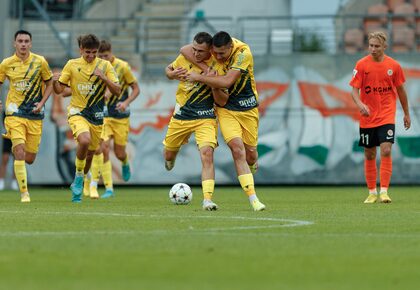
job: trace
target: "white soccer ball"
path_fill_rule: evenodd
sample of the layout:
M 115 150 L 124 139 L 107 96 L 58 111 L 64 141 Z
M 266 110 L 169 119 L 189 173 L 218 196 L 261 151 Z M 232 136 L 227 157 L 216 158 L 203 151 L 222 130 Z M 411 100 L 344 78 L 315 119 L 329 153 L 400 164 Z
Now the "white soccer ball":
M 169 192 L 169 196 L 170 200 L 173 204 L 180 205 L 185 205 L 190 203 L 192 199 L 193 195 L 191 189 L 187 184 L 183 183 L 178 183 L 174 185 L 173 186 Z

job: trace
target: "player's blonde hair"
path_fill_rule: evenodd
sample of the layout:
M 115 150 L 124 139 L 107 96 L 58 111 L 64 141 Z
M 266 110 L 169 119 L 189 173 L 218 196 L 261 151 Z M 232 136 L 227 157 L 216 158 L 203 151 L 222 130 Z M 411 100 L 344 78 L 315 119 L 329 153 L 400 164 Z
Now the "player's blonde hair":
M 377 39 L 382 45 L 387 46 L 387 36 L 385 32 L 380 31 L 376 31 L 368 34 L 368 41 L 373 38 Z

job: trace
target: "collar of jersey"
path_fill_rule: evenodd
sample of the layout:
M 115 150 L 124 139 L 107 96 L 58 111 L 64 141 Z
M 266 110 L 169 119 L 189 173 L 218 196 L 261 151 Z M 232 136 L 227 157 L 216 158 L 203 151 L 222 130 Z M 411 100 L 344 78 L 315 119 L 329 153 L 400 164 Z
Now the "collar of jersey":
M 32 54 L 33 56 L 32 52 L 30 52 L 28 58 L 23 61 L 23 63 L 25 63 L 31 60 L 29 59 L 32 59 Z M 13 56 L 16 61 L 22 62 L 22 60 L 18 57 L 16 53 L 13 55 Z

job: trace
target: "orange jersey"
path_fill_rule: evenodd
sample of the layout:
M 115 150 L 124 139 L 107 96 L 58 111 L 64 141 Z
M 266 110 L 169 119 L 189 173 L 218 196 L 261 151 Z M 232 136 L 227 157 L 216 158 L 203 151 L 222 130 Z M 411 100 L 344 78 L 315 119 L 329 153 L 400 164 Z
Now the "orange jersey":
M 360 116 L 360 128 L 368 128 L 377 127 L 386 124 L 395 124 L 396 104 L 397 93 L 396 88 L 400 86 L 405 82 L 405 78 L 403 72 L 399 63 L 390 57 L 385 55 L 382 62 L 375 62 L 369 54 L 357 62 L 353 72 L 353 77 L 349 84 L 353 87 L 359 89 L 361 101 L 368 106 L 370 113 L 369 117 Z

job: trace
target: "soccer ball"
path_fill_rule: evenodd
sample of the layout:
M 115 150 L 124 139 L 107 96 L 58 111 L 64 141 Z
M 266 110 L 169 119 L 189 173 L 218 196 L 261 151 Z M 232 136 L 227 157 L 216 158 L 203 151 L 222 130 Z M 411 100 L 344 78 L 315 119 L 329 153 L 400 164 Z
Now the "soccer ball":
M 185 205 L 190 203 L 193 197 L 191 189 L 187 184 L 183 183 L 177 183 L 170 189 L 169 194 L 170 201 L 174 204 L 179 205 Z

